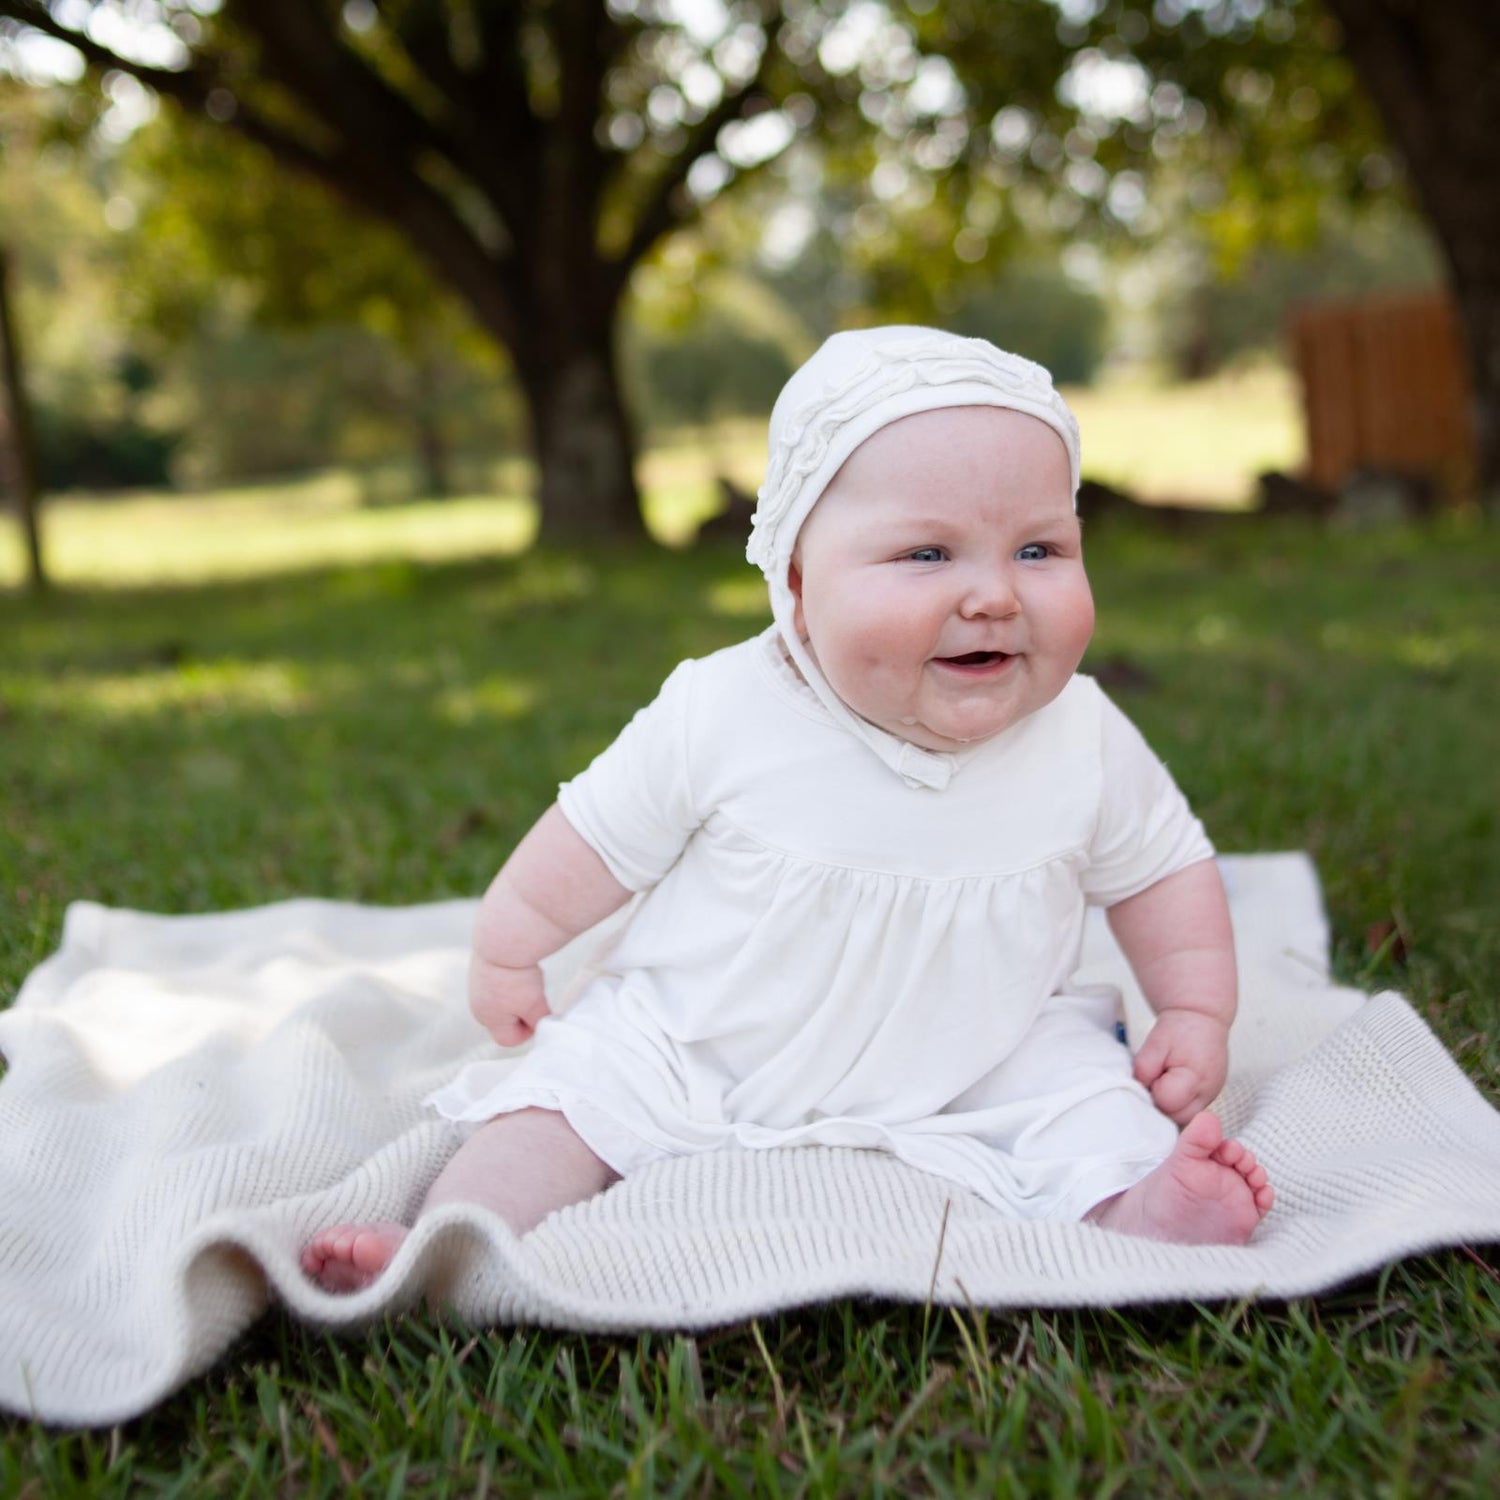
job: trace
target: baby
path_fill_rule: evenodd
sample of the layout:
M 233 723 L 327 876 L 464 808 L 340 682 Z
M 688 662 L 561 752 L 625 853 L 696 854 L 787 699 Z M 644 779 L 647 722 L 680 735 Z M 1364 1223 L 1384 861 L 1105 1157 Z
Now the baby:
M 687 1153 L 812 1145 L 878 1148 L 973 1191 L 1012 1218 L 1085 1220 L 1117 1232 L 1190 1243 L 1244 1243 L 1273 1202 L 1265 1171 L 1206 1108 L 1223 1085 L 1237 987 L 1228 909 L 1207 839 L 1180 792 L 1135 729 L 1078 667 L 1095 622 L 1075 508 L 1080 452 L 1075 421 L 1043 369 L 985 343 L 918 327 L 835 334 L 789 382 L 771 415 L 770 462 L 748 553 L 768 578 L 775 623 L 758 637 L 675 669 L 659 692 L 523 839 L 482 900 L 474 938 L 470 1006 L 500 1046 L 526 1052 L 470 1066 L 428 1102 L 471 1132 L 428 1192 L 422 1212 L 459 1200 L 490 1208 L 518 1233 L 654 1161 Z M 1115 1034 L 1116 995 L 1073 985 L 1087 905 L 1100 904 L 1157 1017 L 1134 1060 Z M 409 1228 L 379 1222 L 324 1230 L 304 1250 L 303 1269 L 328 1289 L 355 1290 L 382 1272 Z M 551 1012 L 538 962 L 636 896 L 636 907 L 569 1007 Z

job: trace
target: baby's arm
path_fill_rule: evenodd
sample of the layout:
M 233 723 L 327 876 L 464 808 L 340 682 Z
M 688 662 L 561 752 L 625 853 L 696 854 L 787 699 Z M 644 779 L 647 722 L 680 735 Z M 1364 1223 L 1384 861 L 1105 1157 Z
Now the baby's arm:
M 625 904 L 633 893 L 615 879 L 605 864 L 554 803 L 527 834 L 494 879 L 482 901 L 476 922 L 469 986 L 471 1011 L 501 1046 L 515 1046 L 526 1040 L 548 1012 L 539 961 Z
M 1135 1073 L 1162 1112 L 1182 1124 L 1210 1103 L 1222 1087 L 1227 1069 L 1227 1037 L 1237 1006 L 1237 981 L 1232 932 L 1224 888 L 1213 859 L 1206 859 L 1185 868 L 1107 909 L 1108 922 L 1158 1020 L 1135 1058 Z

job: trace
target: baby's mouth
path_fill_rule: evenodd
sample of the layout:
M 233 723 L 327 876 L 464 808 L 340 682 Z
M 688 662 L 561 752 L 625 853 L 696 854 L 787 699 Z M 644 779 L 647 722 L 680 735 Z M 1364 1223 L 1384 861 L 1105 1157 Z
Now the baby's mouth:
M 994 665 L 1010 659 L 1008 654 L 995 651 L 976 651 L 955 656 L 937 658 L 942 664 L 963 667 L 982 667 Z

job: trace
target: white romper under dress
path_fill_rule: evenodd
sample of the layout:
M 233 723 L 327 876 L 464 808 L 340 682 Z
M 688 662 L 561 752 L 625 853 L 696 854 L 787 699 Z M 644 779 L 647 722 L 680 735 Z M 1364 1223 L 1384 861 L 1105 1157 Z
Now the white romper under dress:
M 542 1021 L 528 1049 L 470 1065 L 428 1101 L 449 1120 L 474 1123 L 530 1106 L 561 1111 L 596 1154 L 623 1176 L 663 1157 L 716 1150 L 819 1145 L 876 1148 L 966 1187 L 1013 1217 L 1078 1219 L 1098 1201 L 1135 1183 L 1168 1155 L 1178 1134 L 1132 1077 L 1130 1055 L 1115 1034 L 1115 995 L 1068 988 L 1079 954 L 1086 903 L 1113 904 L 1214 852 L 1158 757 L 1091 679 L 1077 675 L 1052 703 L 994 738 L 959 753 L 945 789 L 911 785 L 832 718 L 784 658 L 774 630 L 706 658 L 683 662 L 607 750 L 558 793 L 563 814 L 637 898 L 624 929 L 567 1009 Z

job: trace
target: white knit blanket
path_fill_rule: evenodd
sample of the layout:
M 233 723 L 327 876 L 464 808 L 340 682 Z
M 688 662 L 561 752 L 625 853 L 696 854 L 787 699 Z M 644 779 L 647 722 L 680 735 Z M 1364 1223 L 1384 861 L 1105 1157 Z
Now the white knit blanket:
M 455 1144 L 447 1126 L 422 1112 L 420 1098 L 489 1046 L 462 1004 L 470 902 L 390 909 L 305 900 L 220 915 L 163 917 L 74 904 L 59 952 L 39 967 L 0 1021 L 0 1143 L 0 1407 L 62 1423 L 105 1425 L 142 1412 L 214 1361 L 274 1297 L 310 1323 L 350 1329 L 425 1296 L 478 1323 L 528 1322 L 591 1330 L 705 1327 L 830 1298 L 872 1296 L 996 1306 L 1109 1304 L 1317 1292 L 1406 1253 L 1500 1235 L 1500 1121 L 1407 1004 L 1393 993 L 1366 997 L 1327 983 L 1327 934 L 1311 864 L 1295 853 L 1224 859 L 1241 952 L 1243 998 L 1222 1114 L 1267 1163 L 1280 1198 L 1246 1248 L 1168 1246 L 1071 1223 L 1009 1223 L 970 1195 L 876 1152 L 814 1148 L 715 1155 L 664 1163 L 554 1217 L 521 1241 L 485 1212 L 454 1206 L 423 1221 L 376 1286 L 346 1299 L 322 1293 L 299 1274 L 297 1253 L 313 1229 L 339 1220 L 408 1216 Z M 1091 928 L 1084 977 L 1126 979 L 1102 921 Z M 1127 1010 L 1138 1031 L 1142 1002 L 1132 991 Z

